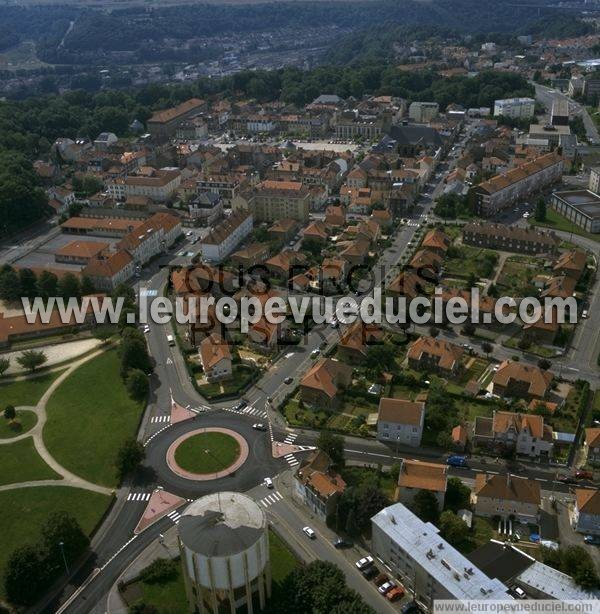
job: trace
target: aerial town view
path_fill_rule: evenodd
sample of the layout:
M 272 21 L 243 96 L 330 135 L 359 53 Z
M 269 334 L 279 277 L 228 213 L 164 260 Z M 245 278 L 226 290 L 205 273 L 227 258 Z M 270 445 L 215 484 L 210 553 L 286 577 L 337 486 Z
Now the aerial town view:
M 0 0 L 0 612 L 42 614 L 370 614 L 539 613 L 600 614 L 600 0 Z

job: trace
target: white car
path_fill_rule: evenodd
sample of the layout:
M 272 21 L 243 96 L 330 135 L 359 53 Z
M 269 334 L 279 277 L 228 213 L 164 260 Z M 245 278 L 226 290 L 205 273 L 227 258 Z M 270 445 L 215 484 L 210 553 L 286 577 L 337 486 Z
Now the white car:
M 270 477 L 266 477 L 264 480 L 264 484 L 267 488 L 271 489 L 274 487 L 272 479 Z
M 362 558 L 358 560 L 355 564 L 356 567 L 361 571 L 367 567 L 373 564 L 374 560 L 372 556 L 368 555 L 368 556 Z
M 306 526 L 302 528 L 302 530 L 310 539 L 314 539 L 316 538 L 316 534 L 313 529 L 307 526 Z
M 317 357 L 320 353 L 320 349 L 316 348 L 318 349 L 314 349 L 311 353 L 311 357 Z
M 378 587 L 378 591 L 382 594 L 384 595 L 390 591 L 390 590 L 396 586 L 396 584 L 392 581 L 388 581 Z
M 588 317 L 588 310 L 583 310 L 581 316 L 584 320 L 585 319 Z
M 526 219 L 530 217 L 530 213 L 528 212 L 524 212 L 526 213 L 523 213 L 522 217 Z

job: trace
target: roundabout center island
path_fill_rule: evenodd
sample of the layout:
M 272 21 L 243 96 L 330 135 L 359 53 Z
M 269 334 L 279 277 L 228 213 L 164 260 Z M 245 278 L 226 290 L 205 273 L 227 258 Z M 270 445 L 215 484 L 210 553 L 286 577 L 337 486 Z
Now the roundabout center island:
M 231 474 L 241 467 L 248 457 L 248 445 L 245 439 L 238 433 L 230 429 L 215 427 L 208 427 L 193 430 L 177 438 L 170 446 L 167 451 L 167 464 L 172 472 L 183 478 L 197 481 L 214 480 Z

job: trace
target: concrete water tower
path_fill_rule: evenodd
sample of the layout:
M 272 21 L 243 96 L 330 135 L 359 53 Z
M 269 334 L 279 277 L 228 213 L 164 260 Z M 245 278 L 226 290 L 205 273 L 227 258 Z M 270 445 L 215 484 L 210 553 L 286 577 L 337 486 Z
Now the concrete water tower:
M 257 604 L 262 610 L 271 592 L 271 575 L 269 555 L 268 525 L 265 513 L 249 496 L 234 492 L 222 492 L 209 495 L 196 500 L 187 507 L 177 525 L 180 550 L 186 591 L 191 611 L 214 614 L 226 612 L 235 613 L 242 605 L 251 614 Z

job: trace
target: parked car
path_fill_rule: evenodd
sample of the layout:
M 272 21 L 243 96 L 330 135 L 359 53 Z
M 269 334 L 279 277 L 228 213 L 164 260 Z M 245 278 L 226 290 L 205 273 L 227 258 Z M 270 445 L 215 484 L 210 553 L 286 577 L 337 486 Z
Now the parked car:
M 447 458 L 446 462 L 449 466 L 458 467 L 467 467 L 466 457 L 458 455 L 452 455 Z
M 365 579 L 370 580 L 377 576 L 379 572 L 378 568 L 374 565 L 372 565 L 360 571 Z
M 374 580 L 374 584 L 379 587 L 380 586 L 386 583 L 390 580 L 389 576 L 385 573 L 380 573 Z
M 573 484 L 577 483 L 577 481 L 574 477 L 569 475 L 564 475 L 566 476 L 560 476 L 558 477 L 558 481 L 565 484 Z
M 390 601 L 395 601 L 403 597 L 405 593 L 405 592 L 401 587 L 397 586 L 396 586 L 390 590 L 385 596 Z
M 289 377 L 284 378 L 284 383 L 287 384 L 291 384 L 293 382 L 293 378 L 288 376 Z
M 417 614 L 421 611 L 420 610 L 419 606 L 413 601 L 412 601 L 405 603 L 401 608 L 401 613 L 404 614 Z
M 396 586 L 396 584 L 392 581 L 388 581 L 378 587 L 378 591 L 382 594 L 384 595 L 386 594 Z
M 316 538 L 316 534 L 313 529 L 308 526 L 304 526 L 302 530 L 310 539 L 314 539 Z
M 518 599 L 526 599 L 527 596 L 525 592 L 520 587 L 516 587 L 515 589 L 514 587 L 514 592 Z
M 267 488 L 271 489 L 274 487 L 272 479 L 270 477 L 266 477 L 264 480 L 264 483 Z
M 589 471 L 582 470 L 578 470 L 575 474 L 575 478 L 579 480 L 592 480 L 593 478 L 593 473 Z
M 252 427 L 253 429 L 261 431 L 265 431 L 267 430 L 267 426 L 265 424 L 261 423 L 256 423 L 252 425 Z
M 369 555 L 367 556 L 362 558 L 358 560 L 355 564 L 358 569 L 362 571 L 364 569 L 372 565 L 374 561 L 373 557 Z
M 584 541 L 586 544 L 593 545 L 600 545 L 600 535 L 587 535 L 584 537 Z

